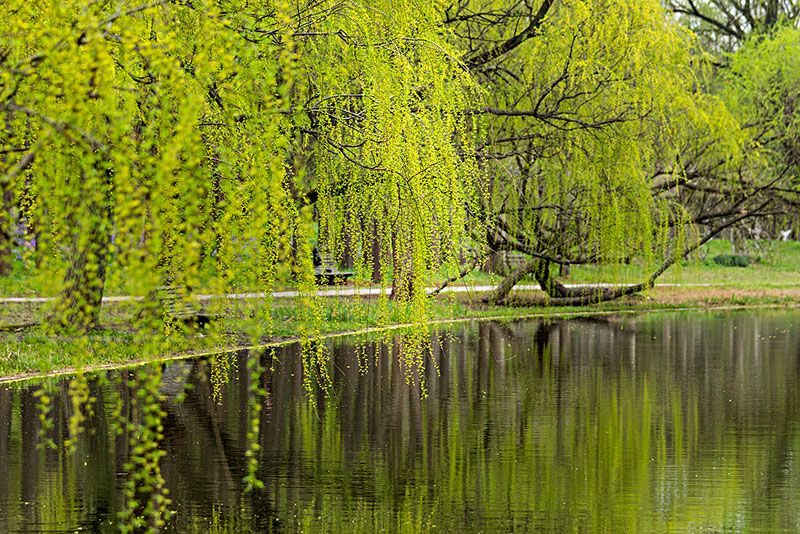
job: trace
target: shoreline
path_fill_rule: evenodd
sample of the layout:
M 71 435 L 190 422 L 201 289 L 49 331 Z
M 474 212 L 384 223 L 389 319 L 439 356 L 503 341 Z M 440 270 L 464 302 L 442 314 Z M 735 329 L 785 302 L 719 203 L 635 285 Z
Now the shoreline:
M 800 309 L 800 288 L 783 289 L 757 288 L 746 290 L 728 288 L 720 292 L 719 287 L 695 286 L 689 288 L 672 286 L 667 289 L 663 288 L 654 295 L 652 290 L 645 296 L 598 306 L 579 308 L 529 308 L 497 307 L 490 309 L 468 307 L 465 315 L 451 317 L 433 318 L 427 324 L 432 327 L 484 321 L 511 321 L 541 319 L 571 319 L 602 316 L 689 312 L 718 312 L 742 310 L 775 309 Z M 160 363 L 225 354 L 246 350 L 260 350 L 288 345 L 302 341 L 301 337 L 296 335 L 257 343 L 247 343 L 185 351 L 144 358 L 92 363 L 80 366 L 66 365 L 48 370 L 0 374 L 0 387 L 9 385 L 85 373 L 133 368 L 152 363 Z M 408 322 L 324 332 L 315 337 L 321 340 L 394 331 L 415 327 L 413 323 Z

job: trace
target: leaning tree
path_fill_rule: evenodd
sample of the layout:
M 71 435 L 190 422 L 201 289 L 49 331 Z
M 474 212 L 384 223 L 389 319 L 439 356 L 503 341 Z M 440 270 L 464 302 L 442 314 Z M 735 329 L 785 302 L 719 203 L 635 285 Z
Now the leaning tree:
M 691 37 L 670 21 L 657 1 L 641 2 L 587 0 L 575 2 L 457 2 L 444 12 L 456 40 L 466 50 L 461 60 L 485 89 L 485 104 L 472 113 L 485 122 L 486 136 L 474 154 L 483 164 L 489 195 L 480 215 L 487 221 L 486 239 L 491 249 L 519 251 L 531 259 L 505 279 L 492 299 L 507 303 L 510 289 L 525 276 L 532 274 L 547 293 L 549 303 L 578 304 L 610 299 L 643 289 L 692 247 L 691 215 L 674 197 L 663 193 L 664 183 L 678 181 L 686 171 L 685 146 L 702 146 L 696 165 L 728 167 L 742 141 L 738 127 L 717 98 L 698 92 L 697 66 L 690 53 Z M 631 287 L 598 290 L 567 288 L 550 275 L 552 265 L 628 262 L 639 258 L 649 269 L 642 283 Z
M 532 274 L 548 296 L 543 302 L 554 304 L 581 304 L 613 299 L 649 288 L 668 267 L 721 231 L 754 217 L 772 215 L 786 207 L 775 205 L 775 185 L 737 118 L 710 86 L 714 80 L 693 36 L 668 16 L 659 2 L 612 2 L 593 0 L 566 3 L 545 0 L 540 2 L 456 2 L 445 10 L 445 19 L 463 50 L 462 61 L 485 91 L 485 104 L 472 113 L 484 122 L 486 134 L 475 153 L 482 166 L 489 194 L 478 218 L 486 221 L 485 239 L 491 250 L 522 252 L 529 260 L 505 278 L 491 300 L 509 303 L 510 290 L 524 277 Z M 595 263 L 616 264 L 635 262 L 642 266 L 640 284 L 607 288 L 568 288 L 551 273 L 552 267 Z

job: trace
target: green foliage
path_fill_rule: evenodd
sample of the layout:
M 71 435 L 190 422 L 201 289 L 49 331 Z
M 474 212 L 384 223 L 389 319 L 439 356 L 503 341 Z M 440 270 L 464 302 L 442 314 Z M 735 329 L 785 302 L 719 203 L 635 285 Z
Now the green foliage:
M 340 31 L 341 40 L 309 41 L 307 57 L 318 62 L 357 66 L 346 80 L 331 72 L 314 69 L 309 110 L 313 154 L 317 163 L 313 178 L 320 196 L 317 205 L 321 251 L 340 257 L 344 252 L 354 259 L 357 277 L 368 280 L 376 270 L 385 284 L 392 283 L 395 299 L 416 302 L 408 319 L 423 322 L 426 315 L 424 288 L 443 264 L 458 265 L 459 255 L 469 238 L 467 212 L 477 213 L 477 169 L 474 159 L 462 155 L 474 145 L 474 133 L 464 114 L 477 104 L 477 89 L 457 60 L 458 52 L 442 39 L 438 22 L 440 6 L 434 2 L 389 2 L 380 9 L 352 4 L 347 20 L 336 19 L 329 31 Z M 357 119 L 349 124 L 343 120 L 349 116 Z
M 69 437 L 65 442 L 65 448 L 71 452 L 75 452 L 76 443 L 84 430 L 87 418 L 93 415 L 93 406 L 95 399 L 90 395 L 89 386 L 86 376 L 82 373 L 78 373 L 69 383 L 69 395 L 72 406 L 72 412 L 69 422 Z
M 727 267 L 748 267 L 750 264 L 750 260 L 745 256 L 730 254 L 721 254 L 713 257 L 710 259 L 716 264 Z
M 37 400 L 38 419 L 41 426 L 39 431 L 37 447 L 44 449 L 50 449 L 57 450 L 58 448 L 53 439 L 51 433 L 54 427 L 54 420 L 49 416 L 52 409 L 52 396 L 55 392 L 51 384 L 44 384 L 32 394 Z
M 271 41 L 252 43 L 236 32 L 217 6 L 201 3 L 192 8 L 175 4 L 114 6 L 76 2 L 30 5 L 7 6 L 11 24 L 3 39 L 6 54 L 0 87 L 0 104 L 11 126 L 3 138 L 3 147 L 22 146 L 33 160 L 15 176 L 13 167 L 5 173 L 15 193 L 30 199 L 23 220 L 37 237 L 37 258 L 50 282 L 47 293 L 60 295 L 53 322 L 79 329 L 95 326 L 108 269 L 131 281 L 133 294 L 150 295 L 158 285 L 198 286 L 198 273 L 204 259 L 215 253 L 215 282 L 235 285 L 244 275 L 269 280 L 276 263 L 274 250 L 288 247 L 292 234 L 275 227 L 275 222 L 294 220 L 286 207 L 285 170 L 281 160 L 289 137 L 290 117 L 268 113 L 288 107 L 293 60 Z M 230 244 L 252 239 L 261 246 L 262 268 L 244 270 L 234 259 Z
M 519 41 L 514 21 L 521 8 L 501 1 L 458 8 L 495 10 L 506 18 L 454 17 L 440 3 L 374 1 L 366 4 L 317 2 L 302 8 L 277 0 L 252 11 L 236 2 L 84 4 L 78 1 L 37 5 L 9 3 L 0 64 L 0 104 L 7 126 L 2 134 L 4 179 L 20 210 L 17 219 L 37 241 L 35 255 L 44 293 L 59 296 L 49 321 L 61 330 L 96 328 L 106 287 L 122 287 L 145 300 L 137 325 L 148 336 L 163 330 L 165 343 L 185 329 L 158 300 L 159 287 L 180 288 L 188 305 L 199 292 L 270 291 L 276 283 L 296 285 L 305 295 L 303 336 L 312 337 L 324 319 L 312 294 L 311 243 L 324 254 L 353 260 L 358 279 L 392 284 L 394 298 L 410 302 L 407 319 L 423 326 L 429 314 L 423 289 L 438 272 L 457 270 L 465 248 L 489 238 L 533 254 L 577 261 L 673 260 L 692 241 L 691 205 L 670 186 L 723 161 L 726 166 L 741 156 L 742 133 L 719 99 L 699 93 L 692 38 L 670 21 L 657 1 L 542 3 L 540 24 Z M 216 300 L 209 311 L 214 316 L 235 314 L 239 301 Z M 206 333 L 225 340 L 225 326 L 212 326 Z M 270 312 L 264 309 L 262 334 L 273 328 Z M 449 24 L 444 32 L 438 23 L 444 11 Z
M 420 0 L 296 1 L 199 0 L 191 2 L 9 0 L 0 7 L 0 230 L 20 226 L 33 246 L 25 249 L 21 261 L 44 296 L 55 296 L 43 334 L 70 336 L 56 355 L 79 366 L 99 344 L 101 358 L 135 357 L 261 341 L 277 333 L 301 337 L 302 387 L 309 396 L 306 424 L 317 407 L 312 394 L 336 389 L 330 350 L 317 336 L 336 325 L 410 323 L 393 345 L 406 382 L 427 393 L 428 322 L 436 313 L 424 289 L 438 273 L 458 271 L 466 249 L 481 250 L 485 242 L 557 262 L 669 264 L 686 251 L 695 238 L 693 224 L 739 214 L 742 198 L 776 177 L 790 194 L 800 167 L 798 104 L 800 65 L 798 30 L 781 28 L 748 41 L 712 87 L 719 96 L 701 93 L 709 76 L 692 52 L 697 42 L 667 17 L 658 0 L 578 0 L 567 2 L 466 1 L 454 6 Z M 161 466 L 164 413 L 160 366 L 144 366 L 122 380 L 130 395 L 117 401 L 116 421 L 129 451 L 124 505 L 119 517 L 126 531 L 158 531 L 172 514 Z M 392 287 L 392 303 L 383 295 L 374 307 L 349 303 L 323 307 L 315 296 L 311 244 L 337 260 L 352 258 L 359 283 L 371 280 Z M 258 472 L 265 371 L 256 359 L 248 364 L 245 491 L 263 488 Z M 125 316 L 129 332 L 109 342 L 90 333 L 100 326 L 109 287 L 138 297 L 134 312 Z M 79 373 L 71 382 L 67 447 L 72 453 L 96 407 L 87 378 Z M 218 402 L 234 369 L 227 354 L 210 358 L 211 397 Z M 300 298 L 281 311 L 268 297 L 277 285 L 300 289 Z M 43 436 L 50 435 L 51 391 L 45 388 L 37 395 Z M 268 295 L 254 307 L 242 299 L 199 297 L 247 291 Z M 174 314 L 175 309 L 198 309 L 215 320 L 206 326 Z M 724 214 L 708 198 L 711 183 L 718 197 L 733 194 Z M 613 399 L 608 427 L 618 426 L 620 413 Z M 651 446 L 649 423 L 634 439 Z M 739 256 L 725 256 L 721 264 L 740 264 Z M 472 477 L 470 467 L 447 483 Z M 524 13 L 531 26 L 520 33 Z M 676 187 L 691 182 L 693 194 Z M 635 394 L 650 399 L 646 385 Z
M 128 405 L 124 406 L 121 397 L 114 412 L 117 432 L 126 438 L 130 453 L 124 468 L 128 475 L 124 490 L 124 506 L 118 515 L 120 530 L 124 532 L 143 532 L 154 533 L 160 531 L 174 513 L 170 508 L 171 500 L 168 496 L 169 492 L 161 472 L 160 459 L 166 454 L 159 445 L 164 436 L 163 419 L 166 415 L 161 405 L 163 398 L 159 390 L 162 380 L 161 365 L 155 365 L 142 367 L 133 372 L 130 378 L 121 382 L 123 386 L 131 389 L 133 394 L 129 396 Z
M 264 483 L 257 476 L 258 464 L 258 456 L 261 448 L 258 440 L 260 436 L 260 422 L 262 406 L 268 394 L 262 385 L 266 370 L 261 364 L 259 357 L 248 357 L 247 364 L 249 374 L 248 389 L 249 426 L 247 434 L 247 448 L 245 455 L 247 462 L 247 473 L 243 479 L 245 485 L 244 494 L 264 487 Z M 270 354 L 270 359 L 274 359 L 274 348 Z
M 298 333 L 310 340 L 321 329 L 322 315 L 313 293 L 312 240 L 326 253 L 355 256 L 359 274 L 380 268 L 398 300 L 412 302 L 407 317 L 423 327 L 428 311 L 423 288 L 444 263 L 456 265 L 468 238 L 468 211 L 478 212 L 477 165 L 463 154 L 474 144 L 474 125 L 466 113 L 477 101 L 478 91 L 436 23 L 440 5 L 424 1 L 351 3 L 313 2 L 304 7 L 279 0 L 252 8 L 247 1 L 204 1 L 188 3 L 72 2 L 9 2 L 0 9 L 6 23 L 0 34 L 0 111 L 7 127 L 0 130 L 2 182 L 20 209 L 14 219 L 36 243 L 35 251 L 26 251 L 25 265 L 36 263 L 43 294 L 57 297 L 48 319 L 55 332 L 82 333 L 97 327 L 107 287 L 122 287 L 143 302 L 133 326 L 148 343 L 166 351 L 195 326 L 174 316 L 160 294 L 178 294 L 181 309 L 200 308 L 197 293 L 270 292 L 277 283 L 301 289 L 304 306 Z M 239 300 L 216 299 L 206 311 L 218 321 L 202 332 L 222 345 L 227 341 L 226 318 L 238 314 Z M 307 369 L 323 368 L 324 350 L 307 341 Z M 272 332 L 269 302 L 258 313 L 261 323 L 255 339 Z
M 758 150 L 767 158 L 772 175 L 779 177 L 783 174 L 795 188 L 800 187 L 800 95 L 800 29 L 789 27 L 781 27 L 771 34 L 753 36 L 744 46 L 731 56 L 728 68 L 720 71 L 719 90 L 721 96 L 740 121 L 748 127 L 751 135 L 753 149 Z
M 490 210 L 495 217 L 494 246 L 572 262 L 626 262 L 638 257 L 648 262 L 674 260 L 692 240 L 691 216 L 668 185 L 683 180 L 687 167 L 701 167 L 706 161 L 731 160 L 740 154 L 741 136 L 737 125 L 718 99 L 697 93 L 698 69 L 692 54 L 693 38 L 666 17 L 658 1 L 614 2 L 588 0 L 553 4 L 535 36 L 497 61 L 497 70 L 478 70 L 486 82 L 489 139 L 480 155 L 485 161 L 493 199 Z M 514 19 L 509 15 L 509 25 L 493 27 L 492 38 L 509 38 Z M 703 156 L 694 160 L 697 151 Z

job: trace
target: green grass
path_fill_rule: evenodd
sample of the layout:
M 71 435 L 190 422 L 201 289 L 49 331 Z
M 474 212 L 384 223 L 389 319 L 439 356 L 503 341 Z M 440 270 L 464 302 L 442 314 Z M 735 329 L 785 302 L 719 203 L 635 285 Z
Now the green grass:
M 736 254 L 746 255 L 752 261 L 748 267 L 728 267 L 717 264 L 711 260 L 716 255 L 732 253 L 730 242 L 722 240 L 713 240 L 707 244 L 696 254 L 688 260 L 672 267 L 656 282 L 663 284 L 706 284 L 739 288 L 783 288 L 800 286 L 800 242 L 795 241 L 779 242 L 772 242 L 759 248 L 752 244 L 746 251 L 736 250 Z M 607 265 L 605 266 L 584 266 L 573 268 L 569 281 L 574 283 L 613 282 L 633 283 L 644 279 L 649 274 L 649 270 L 640 265 Z
M 0 332 L 0 377 L 28 373 L 45 373 L 67 368 L 117 364 L 183 353 L 194 352 L 295 338 L 304 328 L 304 312 L 299 302 L 291 299 L 276 299 L 270 310 L 272 328 L 268 335 L 264 332 L 263 302 L 259 300 L 238 302 L 208 331 L 186 331 L 167 338 L 136 331 L 131 327 L 137 307 L 133 304 L 117 303 L 104 305 L 101 319 L 104 329 L 82 338 L 54 336 L 44 328 L 30 328 L 15 332 Z M 535 314 L 555 317 L 573 314 L 588 314 L 644 310 L 668 310 L 685 307 L 774 305 L 781 306 L 797 306 L 797 293 L 774 291 L 783 288 L 800 289 L 800 242 L 774 243 L 766 253 L 745 268 L 720 266 L 710 260 L 715 254 L 731 253 L 730 245 L 722 241 L 714 241 L 684 265 L 670 270 L 658 281 L 662 283 L 709 284 L 731 290 L 724 293 L 698 288 L 681 288 L 668 299 L 659 297 L 659 289 L 616 302 L 580 308 L 509 308 L 482 304 L 473 293 L 445 294 L 429 305 L 428 318 L 432 321 L 445 321 L 457 318 L 498 318 L 511 320 Z M 401 305 L 372 298 L 321 298 L 320 316 L 316 322 L 319 334 L 361 330 L 408 322 L 414 313 Z M 569 282 L 635 282 L 642 278 L 643 269 L 634 265 L 585 267 L 573 269 Z M 0 324 L 18 324 L 42 321 L 47 310 L 40 303 L 0 304 Z M 36 296 L 36 278 L 17 269 L 12 276 L 1 279 L 0 288 L 5 295 Z M 496 283 L 499 277 L 476 272 L 458 284 L 489 285 Z
M 295 339 L 303 324 L 303 310 L 300 303 L 287 299 L 272 308 L 273 328 L 269 336 L 264 334 L 261 321 L 256 314 L 249 314 L 246 306 L 239 309 L 239 316 L 226 319 L 210 330 L 182 332 L 167 338 L 145 335 L 123 328 L 130 320 L 130 309 L 110 305 L 104 312 L 104 323 L 113 326 L 80 338 L 53 336 L 45 330 L 36 328 L 16 333 L 0 333 L 0 377 L 31 373 L 43 374 L 68 368 L 89 368 L 107 364 L 123 364 L 184 354 L 206 353 L 238 346 Z M 431 303 L 428 317 L 432 323 L 442 323 L 455 319 L 478 319 L 515 320 L 525 317 L 538 316 L 551 318 L 582 316 L 605 313 L 684 309 L 688 307 L 773 305 L 778 306 L 797 305 L 791 297 L 735 295 L 710 298 L 695 296 L 675 302 L 661 302 L 641 296 L 587 307 L 535 308 L 511 308 L 480 304 L 452 295 Z M 408 323 L 408 311 L 389 302 L 385 310 L 359 299 L 322 299 L 322 314 L 318 334 L 361 331 Z M 260 302 L 251 300 L 249 308 L 256 311 Z

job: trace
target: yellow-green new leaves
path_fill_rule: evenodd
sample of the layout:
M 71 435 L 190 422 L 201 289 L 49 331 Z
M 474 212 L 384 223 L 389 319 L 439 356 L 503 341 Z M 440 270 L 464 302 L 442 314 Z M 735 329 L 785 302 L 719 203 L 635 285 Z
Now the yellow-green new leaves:
M 37 257 L 50 294 L 59 296 L 54 323 L 84 329 L 95 327 L 106 287 L 155 300 L 160 286 L 185 288 L 185 295 L 271 290 L 277 282 L 303 289 L 309 324 L 319 320 L 312 307 L 311 243 L 325 256 L 353 258 L 358 276 L 392 284 L 395 298 L 415 302 L 411 317 L 424 323 L 424 288 L 444 263 L 457 268 L 465 247 L 478 245 L 488 213 L 531 251 L 585 261 L 662 255 L 686 216 L 665 187 L 687 174 L 689 153 L 693 170 L 737 152 L 740 138 L 734 122 L 715 98 L 698 95 L 690 38 L 670 23 L 657 0 L 583 0 L 537 3 L 475 2 L 474 9 L 508 16 L 455 16 L 448 4 L 421 1 L 299 2 L 196 1 L 191 3 L 73 2 L 11 2 L 2 6 L 9 24 L 0 32 L 0 111 L 4 116 L 2 173 L 23 209 L 19 222 L 37 241 Z M 522 34 L 515 22 L 543 12 L 534 31 Z M 153 327 L 164 315 L 152 305 L 139 318 Z M 224 315 L 239 306 L 231 300 L 215 304 Z M 263 331 L 269 330 L 269 313 L 263 313 Z
M 467 238 L 467 208 L 476 206 L 477 172 L 471 152 L 475 136 L 465 112 L 477 104 L 475 86 L 456 58 L 459 54 L 444 40 L 437 22 L 440 12 L 435 2 L 373 2 L 343 5 L 341 18 L 332 18 L 327 29 L 328 39 L 309 41 L 307 54 L 319 67 L 311 72 L 311 91 L 308 104 L 309 128 L 316 164 L 314 178 L 318 183 L 321 247 L 339 255 L 344 248 L 357 259 L 358 271 L 373 272 L 377 260 L 386 279 L 393 272 L 395 296 L 401 299 L 421 299 L 431 274 L 443 263 L 455 261 Z M 343 70 L 352 66 L 347 77 L 342 77 Z
M 37 237 L 37 248 L 53 294 L 61 293 L 54 321 L 81 329 L 96 325 L 101 298 L 109 271 L 132 294 L 148 295 L 160 284 L 193 287 L 219 279 L 245 284 L 267 279 L 277 260 L 275 219 L 287 220 L 285 165 L 292 122 L 283 116 L 290 107 L 292 55 L 281 51 L 288 46 L 279 38 L 291 30 L 273 23 L 274 39 L 248 40 L 239 31 L 244 22 L 227 18 L 226 10 L 237 13 L 245 6 L 196 2 L 191 4 L 118 2 L 87 3 L 78 1 L 11 5 L 5 14 L 10 22 L 2 36 L 4 51 L 0 107 L 13 126 L 4 130 L 3 146 L 29 146 L 33 159 L 14 185 L 17 193 L 35 198 L 23 221 Z M 251 242 L 257 270 L 232 260 L 232 248 Z M 210 266 L 202 262 L 216 257 Z
M 313 299 L 312 242 L 326 255 L 351 255 L 360 274 L 374 270 L 394 286 L 397 299 L 414 302 L 407 316 L 424 326 L 426 309 L 424 289 L 443 262 L 457 267 L 474 215 L 480 212 L 473 115 L 479 93 L 438 24 L 442 6 L 435 2 L 281 2 L 211 1 L 138 3 L 134 1 L 88 3 L 76 1 L 14 5 L 0 12 L 11 22 L 1 35 L 5 57 L 0 65 L 0 108 L 13 126 L 2 133 L 2 147 L 23 146 L 15 161 L 1 168 L 25 208 L 19 223 L 36 242 L 35 257 L 48 294 L 57 297 L 50 321 L 61 329 L 85 331 L 99 325 L 103 296 L 111 290 L 142 298 L 133 327 L 161 351 L 183 348 L 171 334 L 182 329 L 182 311 L 202 309 L 215 319 L 203 333 L 218 345 L 229 343 L 227 317 L 248 321 L 252 337 L 269 335 L 271 318 L 269 296 L 258 309 L 243 299 L 197 299 L 197 294 L 270 293 L 277 284 L 301 289 L 302 336 L 313 337 L 321 318 Z M 307 339 L 308 369 L 324 368 L 324 350 Z
M 492 176 L 493 208 L 499 222 L 497 231 L 507 242 L 498 244 L 569 261 L 618 261 L 640 256 L 661 256 L 685 217 L 679 204 L 653 193 L 659 175 L 683 172 L 682 153 L 687 143 L 702 135 L 701 144 L 730 136 L 720 125 L 734 123 L 715 100 L 697 96 L 690 37 L 667 18 L 658 0 L 632 1 L 579 0 L 553 3 L 534 35 L 500 57 L 473 69 L 486 88 L 488 139 L 479 152 Z M 490 6 L 497 13 L 507 14 L 481 32 L 454 22 L 456 35 L 471 34 L 470 46 L 474 46 L 477 34 L 492 44 L 519 34 L 514 22 L 539 5 L 510 9 L 511 3 L 495 2 Z
M 726 103 L 752 136 L 753 145 L 765 152 L 775 173 L 788 172 L 788 177 L 797 177 L 800 172 L 800 30 L 783 26 L 772 33 L 754 36 L 730 57 L 728 68 L 721 70 L 718 85 L 720 96 Z

